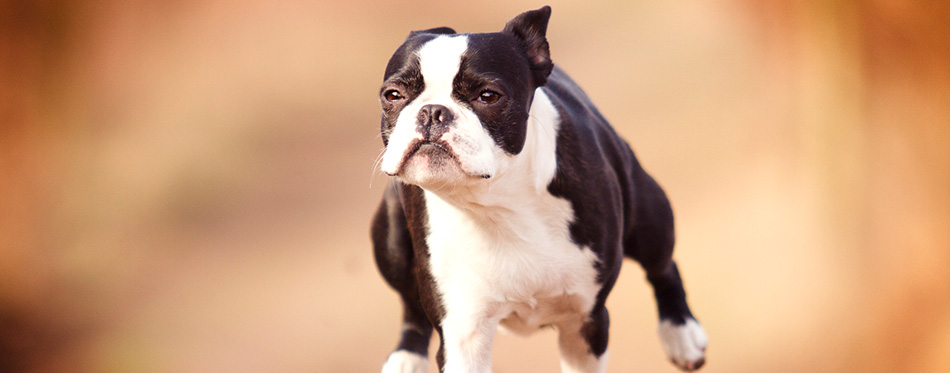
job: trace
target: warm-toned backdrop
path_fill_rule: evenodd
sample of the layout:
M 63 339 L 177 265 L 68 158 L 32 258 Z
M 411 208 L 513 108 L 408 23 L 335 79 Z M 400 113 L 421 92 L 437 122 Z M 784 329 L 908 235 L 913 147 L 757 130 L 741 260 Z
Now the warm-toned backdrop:
M 291 2 L 210 1 L 46 1 L 0 1 L 0 371 L 161 372 L 373 372 L 396 342 L 399 314 L 397 299 L 377 275 L 368 240 L 368 222 L 387 179 L 372 169 L 379 150 L 377 92 L 386 60 L 410 30 L 447 25 L 464 32 L 499 30 L 510 17 L 543 3 L 311 1 Z M 671 196 L 678 219 L 678 257 L 693 308 L 711 338 L 706 372 L 949 372 L 950 366 L 950 38 L 950 3 L 935 1 L 762 2 L 751 0 L 680 2 L 626 1 L 597 2 L 555 1 L 548 35 L 554 60 L 580 82 Z M 671 372 L 655 335 L 655 307 L 640 269 L 629 264 L 608 302 L 612 317 L 609 371 Z M 494 349 L 496 372 L 549 372 L 557 368 L 555 333 L 545 330 L 529 339 L 500 336 Z

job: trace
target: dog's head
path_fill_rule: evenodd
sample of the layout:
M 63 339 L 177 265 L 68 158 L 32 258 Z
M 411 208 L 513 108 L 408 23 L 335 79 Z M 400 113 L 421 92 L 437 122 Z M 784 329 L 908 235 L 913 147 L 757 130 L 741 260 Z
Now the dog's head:
M 389 60 L 379 95 L 382 108 L 381 133 L 385 149 L 380 165 L 382 171 L 407 183 L 423 186 L 457 185 L 492 178 L 505 170 L 507 160 L 520 154 L 525 144 L 528 115 L 535 88 L 545 84 L 553 68 L 545 35 L 551 9 L 546 6 L 537 10 L 526 12 L 509 21 L 500 33 L 458 34 L 446 27 L 412 32 Z

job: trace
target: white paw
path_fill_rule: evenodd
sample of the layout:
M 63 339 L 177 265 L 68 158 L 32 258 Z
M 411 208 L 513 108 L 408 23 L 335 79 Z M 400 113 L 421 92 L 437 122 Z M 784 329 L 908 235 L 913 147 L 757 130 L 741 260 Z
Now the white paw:
M 699 369 L 705 362 L 705 351 L 708 341 L 707 337 L 703 329 L 697 321 L 689 317 L 684 325 L 674 325 L 670 320 L 664 320 L 660 322 L 658 333 L 664 350 L 667 355 L 674 364 L 684 371 L 693 371 Z
M 381 373 L 424 373 L 427 371 L 428 359 L 424 356 L 404 350 L 398 350 L 390 354 L 382 369 Z

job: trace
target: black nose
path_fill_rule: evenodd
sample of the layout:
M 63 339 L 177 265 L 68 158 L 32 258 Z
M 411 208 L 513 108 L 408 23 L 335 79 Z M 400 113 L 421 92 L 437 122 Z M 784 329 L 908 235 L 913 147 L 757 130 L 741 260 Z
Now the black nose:
M 435 104 L 424 105 L 419 111 L 417 117 L 418 121 L 419 131 L 424 135 L 427 140 L 436 140 L 447 130 L 447 126 L 453 122 L 455 118 L 452 112 L 446 106 Z
M 418 123 L 424 126 L 441 125 L 449 123 L 455 118 L 452 113 L 446 106 L 435 104 L 430 104 L 422 107 L 418 114 Z

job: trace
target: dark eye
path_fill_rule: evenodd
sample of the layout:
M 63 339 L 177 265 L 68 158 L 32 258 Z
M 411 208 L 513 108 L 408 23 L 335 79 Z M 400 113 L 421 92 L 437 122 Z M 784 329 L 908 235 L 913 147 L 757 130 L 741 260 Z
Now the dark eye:
M 387 101 L 391 101 L 389 102 L 400 100 L 404 98 L 400 92 L 396 90 L 388 90 L 384 93 L 384 97 Z
M 485 90 L 480 93 L 478 99 L 479 102 L 487 104 L 491 104 L 499 100 L 501 96 L 499 93 L 493 91 Z

